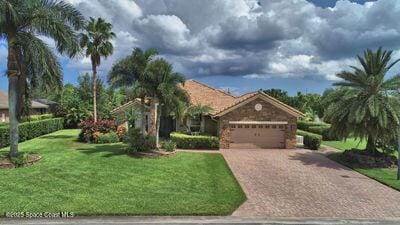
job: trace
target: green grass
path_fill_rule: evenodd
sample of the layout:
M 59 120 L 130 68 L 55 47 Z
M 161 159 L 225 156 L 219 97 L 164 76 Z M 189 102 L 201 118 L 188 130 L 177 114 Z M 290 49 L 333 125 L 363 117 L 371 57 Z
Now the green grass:
M 335 153 L 328 155 L 328 159 L 329 158 L 341 164 L 353 169 L 358 172 L 391 187 L 400 191 L 400 182 L 397 178 L 397 168 L 356 168 L 352 167 L 345 161 L 341 158 L 341 153 Z
M 342 141 L 323 141 L 322 144 L 325 145 L 338 149 L 343 151 L 349 149 L 355 148 L 360 149 L 364 149 L 366 146 L 366 140 L 362 140 L 361 143 L 359 139 L 351 138 L 346 139 L 348 140 Z
M 221 154 L 179 153 L 171 157 L 152 159 L 141 159 L 128 156 L 122 151 L 125 147 L 122 143 L 97 145 L 80 143 L 75 141 L 80 130 L 63 130 L 22 143 L 19 148 L 25 152 L 39 153 L 43 158 L 40 162 L 32 166 L 14 169 L 0 169 L 0 216 L 9 211 L 50 212 L 70 211 L 78 215 L 227 215 L 234 211 L 246 198 L 240 186 L 232 174 Z

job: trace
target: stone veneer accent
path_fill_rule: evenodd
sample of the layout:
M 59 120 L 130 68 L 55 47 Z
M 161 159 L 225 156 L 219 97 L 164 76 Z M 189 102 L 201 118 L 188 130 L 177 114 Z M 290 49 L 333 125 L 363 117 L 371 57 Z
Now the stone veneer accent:
M 252 101 L 240 107 L 235 109 L 219 118 L 219 127 L 220 149 L 229 149 L 230 137 L 230 132 L 229 121 L 287 121 L 288 123 L 285 129 L 285 148 L 290 149 L 296 148 L 296 140 L 297 118 L 283 110 L 260 98 L 257 98 Z M 255 111 L 254 106 L 258 103 L 262 105 L 262 111 Z

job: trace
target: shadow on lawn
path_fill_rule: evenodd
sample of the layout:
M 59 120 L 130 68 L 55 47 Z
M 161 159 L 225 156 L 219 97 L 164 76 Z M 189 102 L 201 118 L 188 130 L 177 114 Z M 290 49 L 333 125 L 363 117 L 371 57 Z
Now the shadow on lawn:
M 351 170 L 351 169 L 341 165 L 342 164 L 337 163 L 318 153 L 310 152 L 306 152 L 302 153 L 296 153 L 295 155 L 291 156 L 290 155 L 290 160 L 295 160 L 300 161 L 305 165 L 314 165 L 318 167 L 323 167 L 338 170 Z
M 103 154 L 102 157 L 111 157 L 115 156 L 126 155 L 125 148 L 126 147 L 122 144 L 114 144 L 112 145 L 90 145 L 90 148 L 89 146 L 84 148 L 77 148 L 76 150 L 80 151 L 86 154 L 94 154 L 101 153 L 105 153 L 107 154 Z
M 47 135 L 39 137 L 39 139 L 67 139 L 76 138 L 76 135 Z

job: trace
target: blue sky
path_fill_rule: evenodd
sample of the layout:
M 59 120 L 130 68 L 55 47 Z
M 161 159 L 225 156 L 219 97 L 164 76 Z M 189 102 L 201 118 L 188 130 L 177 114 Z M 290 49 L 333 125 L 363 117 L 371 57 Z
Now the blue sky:
M 368 47 L 374 49 L 380 46 L 394 50 L 394 57 L 400 57 L 400 26 L 397 21 L 400 14 L 400 0 L 388 0 L 369 1 L 329 0 L 228 0 L 224 1 L 202 0 L 120 0 L 116 1 L 94 0 L 65 0 L 76 6 L 85 16 L 102 17 L 112 23 L 117 37 L 114 41 L 115 53 L 103 62 L 99 69 L 100 76 L 104 79 L 115 61 L 129 54 L 134 47 L 148 48 L 153 47 L 159 49 L 161 55 L 172 63 L 176 71 L 183 73 L 190 79 L 196 79 L 218 88 L 229 90 L 236 95 L 259 89 L 280 88 L 294 94 L 299 91 L 311 93 L 321 93 L 338 79 L 334 75 L 342 70 L 348 70 L 350 65 L 358 65 L 354 57 Z M 78 75 L 90 71 L 90 64 L 87 58 L 80 57 L 73 59 L 60 56 L 64 74 L 64 82 L 76 84 Z M 4 75 L 6 62 L 6 45 L 0 43 L 0 90 L 7 90 L 7 80 Z M 400 67 L 396 67 L 391 73 L 397 73 Z M 47 41 L 51 47 L 53 43 Z

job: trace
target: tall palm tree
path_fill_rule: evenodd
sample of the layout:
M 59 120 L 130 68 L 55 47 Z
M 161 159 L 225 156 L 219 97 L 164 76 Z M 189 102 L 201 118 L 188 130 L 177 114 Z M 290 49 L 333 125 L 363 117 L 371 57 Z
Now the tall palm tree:
M 106 58 L 113 53 L 113 44 L 109 41 L 117 36 L 112 31 L 112 25 L 101 18 L 99 18 L 96 20 L 91 17 L 88 23 L 85 27 L 85 32 L 81 34 L 81 42 L 80 40 L 81 47 L 86 49 L 85 53 L 87 57 L 91 56 L 90 57 L 92 65 L 92 78 L 93 104 L 93 113 L 94 121 L 97 122 L 97 115 L 96 92 L 97 68 L 101 62 L 101 56 Z
M 61 86 L 62 81 L 62 73 L 60 64 L 55 55 L 46 43 L 38 37 L 42 36 L 50 38 L 55 41 L 57 49 L 60 53 L 65 53 L 72 58 L 79 50 L 79 42 L 75 30 L 80 29 L 84 21 L 84 17 L 71 5 L 62 1 L 36 0 L 0 0 L 0 38 L 7 42 L 8 50 L 7 73 L 9 84 L 8 90 L 10 122 L 10 157 L 18 155 L 18 142 L 19 136 L 18 125 L 25 99 L 25 95 L 28 89 L 29 85 L 34 85 L 38 82 L 47 87 Z
M 145 101 L 148 94 L 145 88 L 140 84 L 144 83 L 146 74 L 144 74 L 149 64 L 158 53 L 159 52 L 155 49 L 150 48 L 145 51 L 139 48 L 135 48 L 132 53 L 132 54 L 122 59 L 115 64 L 113 66 L 108 76 L 108 81 L 112 87 L 116 88 L 121 87 L 133 87 L 134 95 L 140 98 L 142 104 L 141 111 L 141 131 L 144 135 L 146 132 Z
M 366 149 L 369 154 L 375 154 L 377 141 L 389 137 L 394 139 L 398 135 L 399 117 L 398 112 L 395 110 L 400 104 L 399 100 L 393 96 L 394 92 L 400 89 L 400 75 L 385 79 L 387 73 L 400 59 L 391 62 L 391 57 L 392 51 L 383 51 L 380 47 L 375 53 L 369 49 L 365 51 L 363 57 L 357 56 L 362 68 L 352 66 L 353 71 L 343 71 L 336 76 L 344 80 L 333 84 L 339 88 L 334 93 L 330 93 L 328 102 L 329 106 L 326 111 L 326 119 L 332 123 L 332 131 L 339 137 L 346 138 L 349 134 L 361 139 L 367 138 L 367 144 Z
M 176 112 L 182 109 L 189 104 L 189 98 L 187 92 L 179 86 L 179 84 L 183 85 L 185 81 L 185 77 L 181 74 L 174 72 L 172 65 L 163 59 L 158 59 L 151 62 L 150 63 L 146 72 L 146 79 L 144 83 L 142 83 L 144 89 L 149 93 L 153 100 L 159 104 L 157 108 L 156 127 L 156 146 L 159 146 L 159 138 L 160 122 L 163 111 L 166 113 L 174 112 L 177 114 L 182 114 L 182 112 Z

